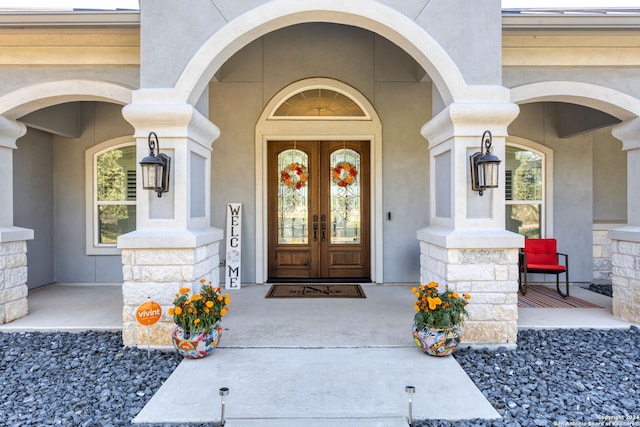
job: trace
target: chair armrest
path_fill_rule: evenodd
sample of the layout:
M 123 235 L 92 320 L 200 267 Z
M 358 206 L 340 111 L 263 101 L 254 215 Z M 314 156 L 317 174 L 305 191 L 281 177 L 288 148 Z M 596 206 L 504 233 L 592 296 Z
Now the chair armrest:
M 568 267 L 568 255 L 564 253 L 559 253 L 558 251 L 557 256 L 563 256 L 564 258 L 564 263 L 565 267 Z M 559 263 L 559 260 L 558 261 Z
M 522 268 L 525 273 L 527 272 L 527 264 L 526 257 L 527 259 L 526 253 L 522 250 L 524 249 L 520 248 L 519 253 L 519 268 Z

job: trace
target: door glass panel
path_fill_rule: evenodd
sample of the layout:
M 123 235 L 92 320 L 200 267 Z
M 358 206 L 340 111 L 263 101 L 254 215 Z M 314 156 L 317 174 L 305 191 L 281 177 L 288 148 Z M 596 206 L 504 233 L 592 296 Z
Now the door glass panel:
M 296 149 L 288 149 L 278 154 L 278 172 L 279 176 L 278 195 L 278 244 L 308 244 L 308 207 L 309 203 L 308 188 L 309 177 L 308 172 L 308 155 L 303 151 Z
M 330 242 L 334 244 L 359 244 L 361 240 L 361 196 L 360 173 L 360 154 L 352 149 L 343 148 L 335 151 L 330 156 L 330 231 Z

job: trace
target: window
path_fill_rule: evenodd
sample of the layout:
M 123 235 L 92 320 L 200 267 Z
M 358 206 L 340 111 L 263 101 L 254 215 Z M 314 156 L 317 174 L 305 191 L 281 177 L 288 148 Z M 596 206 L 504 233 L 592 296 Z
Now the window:
M 545 173 L 544 154 L 525 147 L 511 146 L 507 145 L 506 150 L 505 175 L 505 196 L 506 222 L 505 226 L 507 230 L 532 238 L 544 237 L 545 211 Z
M 118 236 L 136 230 L 136 147 L 134 142 L 127 138 L 128 142 L 117 144 L 111 141 L 100 144 L 87 151 L 86 160 L 91 179 L 86 181 L 92 185 L 87 190 L 87 199 L 91 204 L 87 209 L 87 254 L 119 254 L 116 244 Z
M 348 96 L 331 89 L 325 88 L 314 88 L 299 92 L 288 98 L 277 107 L 273 114 L 273 118 L 284 118 L 303 117 L 306 119 L 330 118 L 334 119 L 339 117 L 352 119 L 357 118 L 368 119 L 362 107 L 354 100 Z

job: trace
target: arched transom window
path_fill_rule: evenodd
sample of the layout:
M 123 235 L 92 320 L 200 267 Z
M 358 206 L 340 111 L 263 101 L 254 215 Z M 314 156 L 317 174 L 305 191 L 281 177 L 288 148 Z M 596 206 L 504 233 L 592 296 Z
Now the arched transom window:
M 301 91 L 289 97 L 276 108 L 272 115 L 273 118 L 288 118 L 301 117 L 306 119 L 313 118 L 334 118 L 338 117 L 361 118 L 368 118 L 362 107 L 354 100 L 346 95 L 331 89 L 325 88 L 313 88 Z

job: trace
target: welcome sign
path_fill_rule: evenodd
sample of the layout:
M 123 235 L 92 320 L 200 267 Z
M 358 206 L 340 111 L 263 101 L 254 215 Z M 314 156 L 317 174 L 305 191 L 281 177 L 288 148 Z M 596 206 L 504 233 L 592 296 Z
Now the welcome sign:
M 227 203 L 227 210 L 226 245 L 225 285 L 225 289 L 241 289 L 241 225 L 242 203 Z

